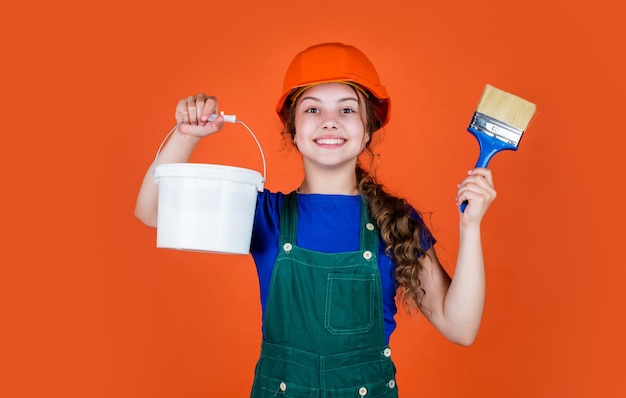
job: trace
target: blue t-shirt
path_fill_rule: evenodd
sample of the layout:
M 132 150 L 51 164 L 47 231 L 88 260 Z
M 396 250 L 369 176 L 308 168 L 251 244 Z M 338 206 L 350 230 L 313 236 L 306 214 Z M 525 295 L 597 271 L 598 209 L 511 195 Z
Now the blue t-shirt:
M 342 195 L 298 194 L 298 214 L 297 243 L 301 248 L 328 253 L 337 253 L 359 250 L 361 199 L 360 195 Z M 281 192 L 274 193 L 264 189 L 258 196 L 258 198 L 251 243 L 251 253 L 256 264 L 259 281 L 262 310 L 264 315 L 273 268 L 279 249 L 279 218 L 284 196 Z M 396 288 L 394 274 L 394 262 L 385 252 L 384 242 L 379 237 L 379 251 L 378 262 L 381 278 L 383 298 L 384 329 L 387 343 L 396 326 L 394 317 L 397 311 L 395 300 Z M 436 242 L 418 214 L 414 212 L 414 217 L 422 223 L 421 243 L 424 250 L 427 250 Z

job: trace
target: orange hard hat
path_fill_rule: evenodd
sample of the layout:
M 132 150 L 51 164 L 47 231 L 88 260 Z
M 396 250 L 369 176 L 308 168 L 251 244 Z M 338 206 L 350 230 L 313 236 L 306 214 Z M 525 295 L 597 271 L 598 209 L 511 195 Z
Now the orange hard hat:
M 353 46 L 340 43 L 325 43 L 312 46 L 297 54 L 291 62 L 285 75 L 282 94 L 276 106 L 276 112 L 284 123 L 285 108 L 292 105 L 287 101 L 291 94 L 300 89 L 323 83 L 336 82 L 344 82 L 362 87 L 373 99 L 374 111 L 379 121 L 377 128 L 384 126 L 390 120 L 390 99 L 386 89 L 381 83 L 375 67 L 365 54 Z

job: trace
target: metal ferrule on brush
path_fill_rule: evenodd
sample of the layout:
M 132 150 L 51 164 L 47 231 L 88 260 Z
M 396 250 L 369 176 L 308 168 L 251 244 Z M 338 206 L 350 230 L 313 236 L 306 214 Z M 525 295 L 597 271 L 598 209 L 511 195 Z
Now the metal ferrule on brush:
M 523 132 L 524 131 L 517 128 L 490 117 L 479 112 L 475 112 L 471 122 L 470 127 L 481 132 L 517 147 L 521 139 Z

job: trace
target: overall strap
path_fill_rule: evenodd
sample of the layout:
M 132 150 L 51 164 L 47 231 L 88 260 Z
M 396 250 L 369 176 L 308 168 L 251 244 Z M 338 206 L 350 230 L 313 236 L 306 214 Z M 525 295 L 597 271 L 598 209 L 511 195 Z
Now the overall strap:
M 280 236 L 280 246 L 282 247 L 284 243 L 288 242 L 294 244 L 296 239 L 298 218 L 297 205 L 297 191 L 294 191 L 284 196 L 280 214 L 280 222 L 279 226 Z
M 378 230 L 374 221 L 371 216 L 366 200 L 362 196 L 361 203 L 361 214 L 360 245 L 360 250 L 371 250 L 377 253 L 378 247 Z

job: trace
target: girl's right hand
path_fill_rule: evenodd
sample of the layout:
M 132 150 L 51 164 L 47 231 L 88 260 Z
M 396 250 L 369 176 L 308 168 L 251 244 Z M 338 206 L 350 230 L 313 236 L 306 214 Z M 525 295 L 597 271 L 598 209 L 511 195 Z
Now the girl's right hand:
M 203 137 L 220 131 L 224 124 L 224 117 L 218 114 L 218 101 L 216 97 L 206 95 L 200 92 L 199 94 L 182 99 L 177 103 L 176 112 L 177 129 L 182 134 L 199 137 Z M 208 120 L 213 113 L 217 116 L 213 121 Z

